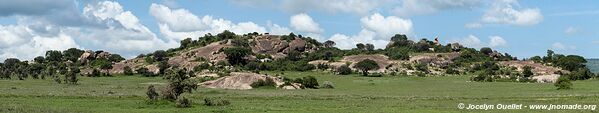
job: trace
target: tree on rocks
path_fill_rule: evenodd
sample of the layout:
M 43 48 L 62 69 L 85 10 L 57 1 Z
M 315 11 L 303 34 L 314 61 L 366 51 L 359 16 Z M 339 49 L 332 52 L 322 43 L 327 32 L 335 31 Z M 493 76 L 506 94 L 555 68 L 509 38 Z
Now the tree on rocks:
M 380 68 L 377 63 L 373 60 L 367 59 L 361 61 L 356 64 L 355 64 L 354 68 L 356 68 L 362 71 L 363 75 L 363 76 L 367 76 L 368 75 L 368 71 L 371 70 Z

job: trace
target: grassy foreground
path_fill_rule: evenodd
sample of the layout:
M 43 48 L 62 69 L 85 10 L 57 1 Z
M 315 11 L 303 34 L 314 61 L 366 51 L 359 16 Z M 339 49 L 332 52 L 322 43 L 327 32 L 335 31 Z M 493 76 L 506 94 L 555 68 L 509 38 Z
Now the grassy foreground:
M 0 80 L 0 112 L 55 112 L 59 113 L 72 112 L 124 112 L 128 113 L 145 112 L 238 112 L 242 113 L 257 112 L 358 112 L 362 113 L 371 112 L 597 112 L 589 110 L 531 110 L 527 109 L 519 110 L 464 110 L 457 107 L 459 103 L 472 104 L 585 104 L 599 105 L 599 80 L 574 81 L 573 90 L 555 90 L 554 84 L 521 83 L 505 82 L 468 82 L 468 76 L 418 77 L 358 77 L 357 75 L 343 76 L 322 72 L 283 72 L 285 76 L 293 78 L 311 75 L 316 76 L 319 82 L 330 81 L 334 83 L 335 89 L 282 90 L 276 89 L 230 90 L 210 89 L 200 88 L 192 94 L 184 96 L 191 98 L 194 104 L 192 108 L 175 108 L 174 103 L 166 102 L 160 102 L 149 104 L 145 102 L 145 95 L 146 87 L 150 84 L 158 84 L 158 89 L 162 89 L 166 81 L 158 77 L 150 78 L 135 76 L 103 77 L 96 78 L 80 77 L 79 85 L 58 84 L 51 80 L 38 80 L 28 79 L 23 81 L 15 80 Z M 222 97 L 231 101 L 231 105 L 214 107 L 202 105 L 205 97 Z M 279 72 L 267 72 L 272 75 Z

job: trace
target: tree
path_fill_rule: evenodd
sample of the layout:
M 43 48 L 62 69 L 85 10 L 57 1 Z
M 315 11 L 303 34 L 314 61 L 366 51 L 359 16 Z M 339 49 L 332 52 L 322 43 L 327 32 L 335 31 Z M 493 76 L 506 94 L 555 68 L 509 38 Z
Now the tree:
M 251 54 L 251 50 L 247 48 L 237 47 L 228 47 L 230 48 L 225 48 L 221 49 L 227 56 L 227 61 L 232 65 L 237 65 L 242 64 L 240 65 L 244 65 L 248 62 L 243 58 Z
M 371 70 L 380 68 L 376 62 L 372 60 L 368 59 L 366 59 L 361 61 L 356 64 L 355 64 L 354 68 L 356 68 L 362 71 L 363 75 L 363 76 L 367 76 L 368 75 L 368 71 Z
M 124 60 L 126 59 L 121 56 L 122 55 L 116 54 L 112 54 L 108 59 L 109 61 L 114 62 L 119 62 Z
M 554 63 L 558 66 L 566 70 L 570 71 L 574 71 L 578 69 L 578 68 L 582 68 L 586 66 L 585 65 L 584 63 L 588 62 L 583 57 L 576 55 L 567 55 L 569 56 L 562 57 L 558 59 L 556 59 L 558 60 Z
M 391 36 L 391 41 L 396 42 L 407 41 L 408 40 L 406 35 L 402 34 L 395 34 L 392 38 Z
M 61 61 L 62 57 L 63 57 L 61 52 L 56 50 L 50 50 L 46 52 L 45 56 L 47 61 L 54 61 L 58 62 Z
M 126 66 L 122 69 L 125 70 L 122 72 L 126 75 L 133 75 L 133 72 L 131 68 L 132 67 Z
M 149 85 L 147 89 L 147 90 L 146 94 L 148 98 L 150 101 L 154 101 L 157 100 L 159 95 L 156 91 L 154 85 Z
M 43 63 L 45 60 L 46 59 L 42 56 L 37 56 L 39 57 L 35 57 L 34 60 L 36 63 Z
M 185 39 L 180 41 L 181 45 L 180 44 L 180 48 L 186 48 L 192 46 L 192 39 L 191 38 L 187 38 Z
M 356 44 L 357 49 L 361 50 L 365 50 L 365 45 L 361 43 L 357 43 L 359 44 Z
M 532 71 L 532 67 L 530 66 L 524 66 L 523 69 L 523 73 L 522 71 L 523 76 L 529 78 L 527 77 L 531 77 L 534 73 Z
M 167 52 L 163 50 L 158 50 L 153 53 L 153 57 L 154 61 L 161 61 L 166 60 L 167 54 Z
M 327 48 L 331 48 L 334 47 L 336 43 L 334 41 L 328 40 L 324 42 L 324 46 Z
M 338 67 L 336 70 L 338 74 L 343 75 L 347 75 L 352 73 L 351 67 L 350 69 L 349 66 L 345 65 L 341 65 L 343 66 Z
M 375 45 L 369 43 L 365 45 L 365 49 L 368 51 L 373 51 L 375 47 L 373 46 Z
M 166 74 L 164 78 L 168 80 L 168 84 L 165 88 L 162 93 L 163 98 L 170 100 L 176 100 L 182 93 L 187 92 L 191 93 L 192 91 L 193 90 L 197 88 L 197 85 L 191 80 L 189 75 L 183 70 L 175 68 L 172 69 L 170 69 Z
M 566 75 L 562 76 L 560 76 L 556 82 L 555 81 L 554 86 L 558 87 L 557 88 L 557 90 L 560 90 L 571 89 L 572 85 L 573 85 L 570 81 L 570 77 L 569 77 Z
M 81 58 L 81 56 L 84 52 L 85 51 L 75 48 L 70 48 L 62 52 L 63 54 L 64 59 L 67 60 L 75 62 L 77 61 L 80 56 Z
M 295 50 L 290 50 L 287 55 L 286 57 L 287 59 L 292 61 L 296 61 L 300 60 L 302 55 L 300 54 L 302 53 Z
M 223 32 L 216 35 L 220 40 L 233 39 L 236 35 L 236 34 L 227 30 L 224 30 Z
M 489 55 L 494 52 L 493 51 L 491 48 L 487 47 L 484 47 L 480 49 L 481 52 L 486 55 Z

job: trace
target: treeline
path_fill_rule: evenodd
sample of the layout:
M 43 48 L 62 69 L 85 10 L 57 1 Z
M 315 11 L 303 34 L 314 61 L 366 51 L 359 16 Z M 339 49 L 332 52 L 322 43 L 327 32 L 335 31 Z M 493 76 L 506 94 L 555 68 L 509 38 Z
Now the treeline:
M 103 57 L 89 57 L 84 60 L 79 59 L 85 51 L 75 48 L 71 48 L 63 51 L 53 50 L 46 51 L 45 56 L 39 56 L 34 58 L 33 61 L 22 61 L 18 59 L 14 58 L 9 58 L 0 63 L 0 79 L 9 79 L 16 78 L 20 80 L 24 80 L 28 78 L 38 79 L 42 79 L 51 78 L 60 83 L 76 83 L 76 77 L 81 71 L 79 70 L 86 66 L 94 68 L 104 69 L 108 69 L 112 68 L 112 63 L 117 62 L 124 60 L 124 58 L 117 54 L 111 54 L 107 56 Z M 99 54 L 105 51 L 96 51 L 92 54 Z

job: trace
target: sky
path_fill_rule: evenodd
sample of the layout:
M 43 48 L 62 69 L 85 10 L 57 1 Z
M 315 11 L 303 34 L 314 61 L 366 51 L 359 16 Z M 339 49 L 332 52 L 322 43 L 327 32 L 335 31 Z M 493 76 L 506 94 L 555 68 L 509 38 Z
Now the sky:
M 546 54 L 546 50 L 550 49 L 562 54 L 575 54 L 590 58 L 599 58 L 599 36 L 597 32 L 599 25 L 599 0 L 554 0 L 550 1 L 532 0 L 365 0 L 153 0 L 118 0 L 114 1 L 94 0 L 0 0 L 0 61 L 9 58 L 16 58 L 30 60 L 37 56 L 43 56 L 47 50 L 65 50 L 72 47 L 87 50 L 104 50 L 130 58 L 143 53 L 149 53 L 157 50 L 178 47 L 180 40 L 187 38 L 195 39 L 208 33 L 215 34 L 228 30 L 240 34 L 255 32 L 275 34 L 287 34 L 291 32 L 311 37 L 320 41 L 335 40 L 337 48 L 346 49 L 354 48 L 356 43 L 372 43 L 378 48 L 384 48 L 393 34 L 405 34 L 412 40 L 427 38 L 431 40 L 436 37 L 444 44 L 457 42 L 468 47 L 478 48 L 487 47 L 522 58 Z

